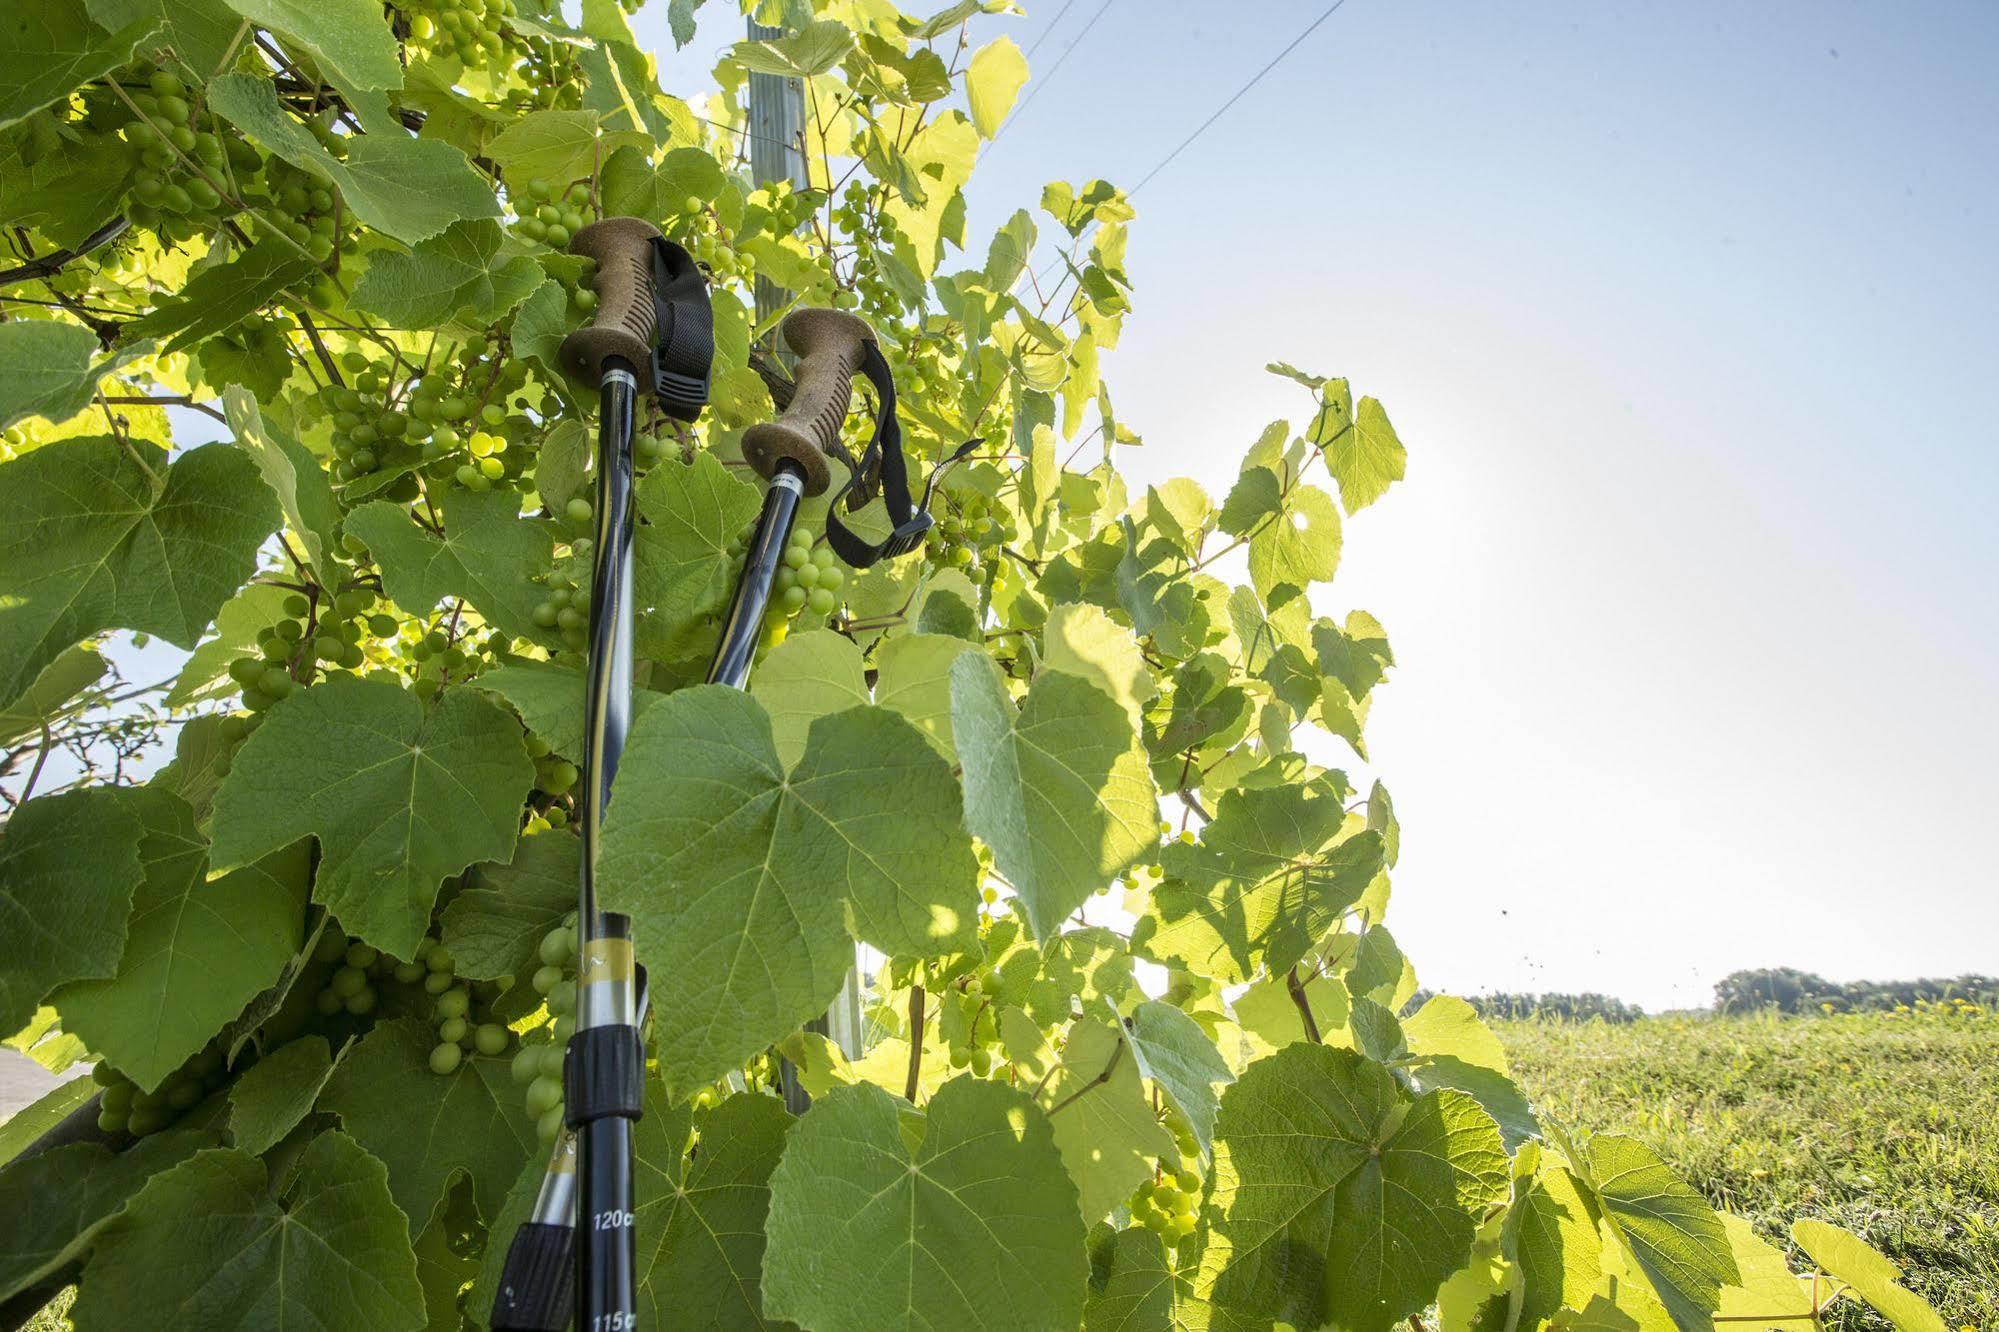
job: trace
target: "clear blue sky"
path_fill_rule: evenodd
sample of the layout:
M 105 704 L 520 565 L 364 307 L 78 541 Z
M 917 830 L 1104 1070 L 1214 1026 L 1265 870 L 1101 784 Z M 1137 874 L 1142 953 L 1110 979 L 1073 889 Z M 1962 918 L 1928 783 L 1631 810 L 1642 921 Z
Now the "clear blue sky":
M 1303 401 L 1260 367 L 1283 357 L 1383 398 L 1411 452 L 1409 481 L 1349 525 L 1346 564 L 1321 610 L 1366 606 L 1386 622 L 1401 663 L 1370 722 L 1371 747 L 1406 827 L 1390 924 L 1435 987 L 1605 990 L 1655 1007 L 1706 1002 L 1712 981 L 1735 967 L 1789 963 L 1843 978 L 1999 970 L 1999 874 L 1992 869 L 1999 744 L 1999 429 L 1999 7 L 1983 4 L 1349 2 L 1140 195 L 1130 255 L 1138 308 L 1108 369 L 1121 411 L 1146 438 L 1123 462 L 1140 481 L 1187 473 L 1221 490 L 1258 427 Z M 972 191 L 979 236 L 1054 178 L 1136 180 L 1325 7 L 1323 0 L 1235 4 L 1116 0 L 981 162 Z M 1035 0 L 1025 18 L 980 20 L 976 39 L 1011 32 L 1044 77 L 1103 2 Z M 670 56 L 661 4 L 641 13 L 639 28 L 689 90 L 741 21 L 711 3 L 690 52 Z

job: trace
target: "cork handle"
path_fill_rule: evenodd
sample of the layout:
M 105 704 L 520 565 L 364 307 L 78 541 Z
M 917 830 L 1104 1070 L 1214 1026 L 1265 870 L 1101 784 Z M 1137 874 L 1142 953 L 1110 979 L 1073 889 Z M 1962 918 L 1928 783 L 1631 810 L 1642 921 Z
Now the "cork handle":
M 566 370 L 593 383 L 601 379 L 606 361 L 620 358 L 634 370 L 640 395 L 655 391 L 653 353 L 657 334 L 653 284 L 653 241 L 662 235 L 656 227 L 640 218 L 609 218 L 581 228 L 571 240 L 570 253 L 596 260 L 595 290 L 599 299 L 592 323 L 569 334 L 561 344 L 560 357 Z
M 781 325 L 785 342 L 798 357 L 793 397 L 778 420 L 750 427 L 744 434 L 742 446 L 745 459 L 764 477 L 773 476 L 780 462 L 791 461 L 803 471 L 807 497 L 825 492 L 832 478 L 826 454 L 838 441 L 851 396 L 851 380 L 860 368 L 865 345 L 875 339 L 870 327 L 859 317 L 837 309 L 809 308 L 793 312 Z

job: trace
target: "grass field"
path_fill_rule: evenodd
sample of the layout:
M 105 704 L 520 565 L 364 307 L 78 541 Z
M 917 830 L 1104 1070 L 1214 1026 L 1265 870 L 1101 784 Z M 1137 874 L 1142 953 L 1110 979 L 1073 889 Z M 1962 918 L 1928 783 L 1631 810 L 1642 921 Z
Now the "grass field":
M 1904 1267 L 1906 1284 L 1932 1302 L 1951 1327 L 1999 1332 L 1999 1016 L 1945 1018 L 1921 1012 L 1810 1018 L 1649 1018 L 1627 1025 L 1494 1022 L 1526 1090 L 1542 1109 L 1570 1128 L 1624 1132 L 1643 1140 L 1713 1202 L 1755 1221 L 1765 1236 L 1783 1245 L 1790 1221 L 1804 1216 L 1827 1220 L 1860 1234 Z M 1850 1306 L 1835 1325 L 1856 1330 L 1888 1327 L 1886 1322 Z

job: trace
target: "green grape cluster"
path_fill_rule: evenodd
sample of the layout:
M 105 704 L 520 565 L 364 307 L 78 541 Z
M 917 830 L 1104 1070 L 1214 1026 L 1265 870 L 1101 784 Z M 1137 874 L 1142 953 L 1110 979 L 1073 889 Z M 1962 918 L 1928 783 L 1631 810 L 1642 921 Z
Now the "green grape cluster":
M 168 1127 L 226 1080 L 225 1053 L 220 1041 L 212 1041 L 190 1057 L 151 1092 L 141 1090 L 129 1077 L 102 1061 L 92 1069 L 92 1079 L 101 1089 L 97 1125 L 107 1133 L 125 1132 L 140 1138 Z
M 1162 1161 L 1154 1178 L 1142 1183 L 1128 1205 L 1135 1223 L 1153 1231 L 1169 1244 L 1176 1244 L 1191 1235 L 1198 1226 L 1201 1179 L 1196 1171 L 1184 1168 L 1169 1171 Z
M 575 971 L 579 945 L 573 919 L 546 932 L 537 948 L 541 965 L 531 978 L 531 985 L 544 999 L 555 1021 L 547 1026 L 547 1040 L 525 1043 L 512 1060 L 511 1071 L 515 1082 L 523 1086 L 526 1106 L 535 1119 L 542 1142 L 552 1144 L 563 1127 L 564 1094 L 562 1072 L 568 1038 L 573 1029 L 576 1000 Z
M 777 571 L 765 616 L 766 642 L 773 645 L 787 634 L 789 623 L 804 614 L 817 624 L 840 613 L 847 573 L 830 546 L 813 547 L 813 533 L 805 527 L 793 527 Z
M 900 233 L 892 217 L 874 206 L 873 196 L 865 184 L 857 180 L 850 183 L 833 212 L 834 224 L 853 242 L 854 254 L 850 284 L 835 291 L 832 300 L 836 308 L 860 309 L 881 327 L 892 327 L 902 320 L 908 309 L 906 298 L 885 275 L 885 257 L 893 256 Z
M 325 668 L 361 669 L 366 660 L 361 640 L 370 632 L 382 637 L 397 631 L 394 616 L 370 612 L 379 599 L 372 588 L 359 583 L 323 601 L 317 589 L 312 597 L 296 593 L 286 597 L 282 607 L 287 617 L 258 631 L 256 654 L 235 658 L 227 667 L 228 676 L 241 687 L 243 708 L 260 714 L 298 688 L 310 686 Z
M 405 17 L 405 42 L 427 53 L 453 56 L 468 68 L 503 69 L 528 52 L 529 46 L 505 22 L 517 13 L 515 0 L 401 0 L 399 7 Z
M 952 1067 L 968 1069 L 977 1076 L 986 1077 L 1000 1058 L 999 1047 L 998 1014 L 1005 1001 L 1004 981 L 997 969 L 967 976 L 947 989 L 947 1001 L 957 1003 L 959 1021 L 954 1027 L 955 1034 L 947 1045 L 947 1056 Z
M 558 250 L 566 250 L 574 234 L 586 225 L 591 204 L 587 183 L 578 182 L 562 187 L 539 177 L 525 181 L 524 198 L 515 201 L 518 218 L 511 229 L 522 239 Z M 584 287 L 572 294 L 572 304 L 586 310 L 595 308 L 595 293 Z
M 996 505 L 984 496 L 975 492 L 958 496 L 954 505 L 945 509 L 925 537 L 925 559 L 934 567 L 952 567 L 974 572 L 997 546 L 1013 539 L 1015 534 L 1011 520 L 1004 507 Z

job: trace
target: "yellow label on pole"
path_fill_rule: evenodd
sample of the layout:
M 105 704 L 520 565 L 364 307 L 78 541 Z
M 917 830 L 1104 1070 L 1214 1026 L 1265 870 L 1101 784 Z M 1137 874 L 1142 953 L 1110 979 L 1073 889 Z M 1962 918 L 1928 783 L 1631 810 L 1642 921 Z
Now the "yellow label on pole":
M 630 985 L 635 983 L 635 955 L 632 941 L 628 939 L 607 938 L 593 941 L 583 947 L 578 982 L 579 988 L 597 983 L 609 981 Z

